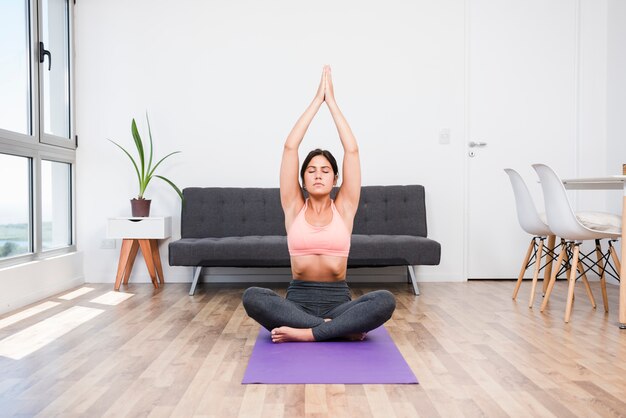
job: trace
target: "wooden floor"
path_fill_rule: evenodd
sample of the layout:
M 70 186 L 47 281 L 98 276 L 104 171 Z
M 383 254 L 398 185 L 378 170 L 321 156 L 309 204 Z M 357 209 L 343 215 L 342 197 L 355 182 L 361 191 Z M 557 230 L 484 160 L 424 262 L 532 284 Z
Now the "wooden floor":
M 481 281 L 465 283 L 421 283 L 421 297 L 414 296 L 408 284 L 383 285 L 397 295 L 398 308 L 386 326 L 421 384 L 417 385 L 244 385 L 240 384 L 259 329 L 246 315 L 240 302 L 244 286 L 201 285 L 193 298 L 187 295 L 188 285 L 168 284 L 156 292 L 149 284 L 133 284 L 121 290 L 134 295 L 128 298 L 98 298 L 112 290 L 112 284 L 83 286 L 94 289 L 73 299 L 49 298 L 27 318 L 13 317 L 22 310 L 0 317 L 0 345 L 8 343 L 6 338 L 74 307 L 90 308 L 94 316 L 20 360 L 0 356 L 0 416 L 122 416 L 179 417 L 195 416 L 290 417 L 369 417 L 450 417 L 473 416 L 607 417 L 626 416 L 626 331 L 617 329 L 617 286 L 609 285 L 610 313 L 592 309 L 582 286 L 578 286 L 571 323 L 563 323 L 565 282 L 558 282 L 546 312 L 539 313 L 540 295 L 533 310 L 527 308 L 530 283 L 524 282 L 516 302 L 511 300 L 513 281 Z M 369 285 L 352 285 L 355 296 L 378 287 Z M 598 283 L 591 283 L 597 299 L 601 302 Z

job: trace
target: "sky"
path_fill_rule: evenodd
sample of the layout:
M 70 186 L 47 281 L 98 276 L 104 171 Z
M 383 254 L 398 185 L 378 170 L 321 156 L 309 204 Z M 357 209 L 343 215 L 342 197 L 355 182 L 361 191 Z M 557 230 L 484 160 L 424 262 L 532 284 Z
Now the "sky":
M 25 1 L 17 1 L 1 0 L 0 5 L 0 128 L 23 133 L 28 133 L 30 84 L 29 80 L 28 47 L 27 11 Z

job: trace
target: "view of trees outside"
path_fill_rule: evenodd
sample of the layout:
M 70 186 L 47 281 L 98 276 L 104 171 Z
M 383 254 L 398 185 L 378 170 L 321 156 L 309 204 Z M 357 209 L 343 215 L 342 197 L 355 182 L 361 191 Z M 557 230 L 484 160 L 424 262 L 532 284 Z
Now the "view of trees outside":
M 29 253 L 30 251 L 29 244 L 30 240 L 29 239 L 30 233 L 28 224 L 24 223 L 25 224 L 10 224 L 0 225 L 0 258 L 2 258 Z M 49 225 L 46 229 L 50 229 Z
M 30 232 L 27 224 L 9 224 L 7 225 L 0 225 L 0 258 L 2 258 L 29 253 L 30 252 L 29 243 L 30 242 L 29 238 Z M 52 222 L 46 222 L 42 224 L 43 241 L 52 241 Z

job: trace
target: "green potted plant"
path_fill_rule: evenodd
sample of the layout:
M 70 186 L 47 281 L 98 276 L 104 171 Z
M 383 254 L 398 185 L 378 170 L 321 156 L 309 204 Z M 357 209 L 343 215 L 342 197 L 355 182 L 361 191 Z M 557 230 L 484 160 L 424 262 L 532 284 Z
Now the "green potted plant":
M 145 153 L 146 148 L 140 135 L 134 118 L 132 119 L 131 130 L 138 155 L 138 161 L 123 147 L 111 139 L 108 140 L 121 149 L 130 159 L 136 172 L 139 185 L 139 192 L 137 198 L 131 199 L 131 208 L 133 217 L 147 217 L 149 214 L 151 200 L 145 199 L 144 195 L 149 184 L 154 176 L 164 181 L 174 189 L 181 199 L 184 199 L 181 190 L 169 179 L 159 175 L 155 174 L 157 168 L 164 160 L 171 156 L 181 151 L 175 151 L 170 153 L 153 165 L 153 143 L 148 115 L 146 113 L 150 143 L 149 157 L 146 162 Z

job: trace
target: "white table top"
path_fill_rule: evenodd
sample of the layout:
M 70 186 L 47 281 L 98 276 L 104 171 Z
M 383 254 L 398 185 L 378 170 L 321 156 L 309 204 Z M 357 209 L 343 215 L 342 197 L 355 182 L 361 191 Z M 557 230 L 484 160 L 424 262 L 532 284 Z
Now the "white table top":
M 621 190 L 626 188 L 626 175 L 613 175 L 615 176 L 583 178 L 562 179 L 563 183 L 566 189 L 587 190 Z

